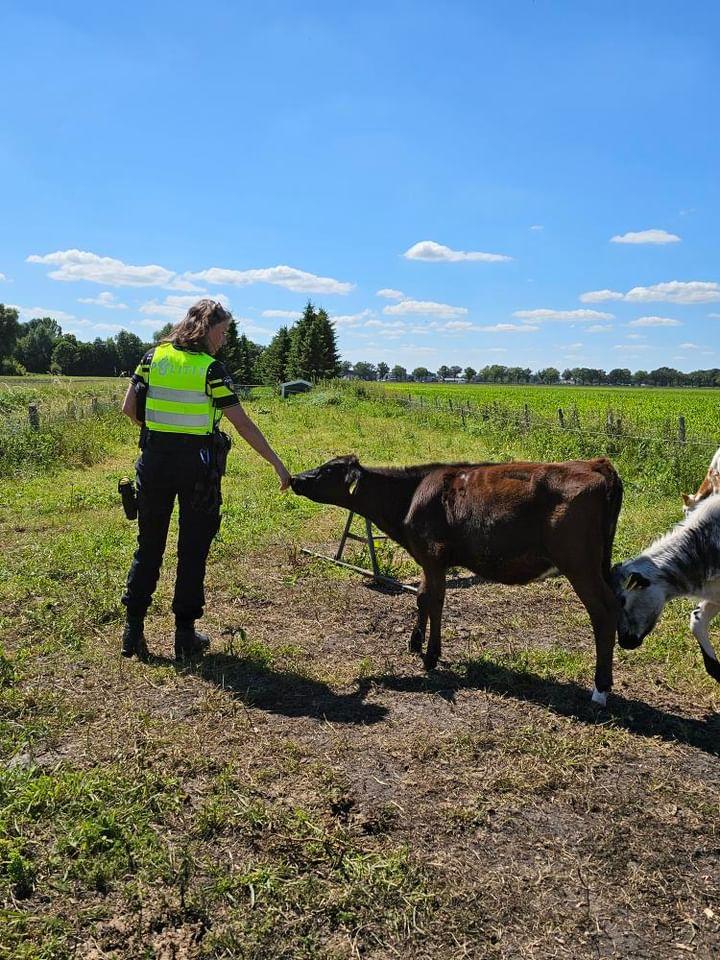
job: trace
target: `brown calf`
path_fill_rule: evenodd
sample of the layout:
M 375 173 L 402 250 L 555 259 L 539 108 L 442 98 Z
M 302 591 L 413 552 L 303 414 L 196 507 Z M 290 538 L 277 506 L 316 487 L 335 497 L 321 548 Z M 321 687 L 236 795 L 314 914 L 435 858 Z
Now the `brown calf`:
M 612 545 L 622 498 L 622 482 L 610 462 L 603 458 L 562 463 L 434 464 L 396 468 L 371 468 L 361 465 L 355 455 L 337 458 L 292 478 L 292 490 L 317 502 L 331 503 L 365 516 L 410 553 L 423 569 L 417 601 L 417 621 L 409 642 L 409 650 L 421 653 L 429 620 L 430 634 L 424 660 L 427 670 L 436 667 L 441 653 L 441 623 L 447 568 L 461 566 L 488 580 L 508 584 L 525 584 L 555 571 L 565 575 L 590 615 L 596 643 L 595 701 L 604 705 L 612 685 L 612 660 L 617 618 L 616 600 L 610 585 Z
M 709 466 L 708 471 L 700 486 L 695 494 L 682 494 L 684 505 L 684 513 L 686 516 L 695 509 L 700 502 L 709 496 L 715 494 L 720 493 L 720 447 L 714 455 Z

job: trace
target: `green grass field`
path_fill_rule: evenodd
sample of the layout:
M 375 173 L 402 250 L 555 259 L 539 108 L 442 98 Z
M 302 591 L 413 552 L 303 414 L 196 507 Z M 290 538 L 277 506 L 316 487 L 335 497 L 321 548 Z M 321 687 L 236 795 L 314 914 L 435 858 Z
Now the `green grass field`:
M 154 657 L 147 666 L 118 657 L 122 588 L 134 546 L 135 527 L 123 518 L 115 492 L 118 478 L 132 470 L 137 432 L 113 408 L 118 382 L 0 385 L 4 413 L 40 397 L 41 430 L 7 415 L 1 428 L 0 703 L 0 959 L 123 958 L 464 958 L 717 957 L 720 951 L 720 855 L 718 777 L 720 688 L 706 674 L 687 624 L 691 603 L 675 602 L 640 650 L 616 655 L 616 686 L 609 712 L 595 713 L 589 702 L 594 655 L 588 618 L 562 579 L 522 588 L 479 587 L 448 591 L 440 670 L 428 677 L 407 650 L 414 598 L 378 591 L 354 575 L 298 552 L 304 544 L 328 553 L 338 542 L 344 518 L 338 510 L 278 492 L 273 472 L 238 440 L 231 454 L 222 527 L 208 568 L 206 625 L 213 638 L 212 653 L 197 665 L 177 667 L 171 657 L 174 550 L 170 547 L 146 632 Z M 717 392 L 615 390 L 423 387 L 427 405 L 410 407 L 353 383 L 282 402 L 269 395 L 250 400 L 247 409 L 294 472 L 349 451 L 368 463 L 612 455 L 627 486 L 615 558 L 629 557 L 680 517 L 680 491 L 698 485 L 713 449 L 670 442 L 665 425 L 684 413 L 689 437 L 719 442 Z M 607 404 L 644 427 L 650 440 L 549 426 L 562 402 L 603 423 Z M 462 395 L 473 405 L 497 404 L 487 420 L 435 407 L 434 397 Z M 386 571 L 412 579 L 418 572 L 402 551 L 385 544 L 380 555 Z M 72 421 L 67 410 L 83 393 L 103 399 L 95 414 Z M 527 403 L 539 415 L 529 428 L 509 411 Z M 358 545 L 351 559 L 368 562 Z

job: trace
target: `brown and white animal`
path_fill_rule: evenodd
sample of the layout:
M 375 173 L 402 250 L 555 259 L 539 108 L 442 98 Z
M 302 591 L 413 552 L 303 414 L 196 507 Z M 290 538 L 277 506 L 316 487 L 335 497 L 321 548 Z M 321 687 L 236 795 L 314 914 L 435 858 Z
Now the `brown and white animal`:
M 621 607 L 618 624 L 618 641 L 623 648 L 630 649 L 638 647 L 655 626 L 667 602 L 673 598 L 685 596 L 703 600 L 690 617 L 690 627 L 700 646 L 707 672 L 720 683 L 720 663 L 710 640 L 708 630 L 709 623 L 720 611 L 720 495 L 709 495 L 687 517 L 638 556 L 613 568 L 613 584 Z
M 695 494 L 682 494 L 684 505 L 684 515 L 688 516 L 697 506 L 701 502 L 706 498 L 711 495 L 720 493 L 720 447 L 715 453 L 710 463 L 707 473 L 700 486 Z
M 430 633 L 424 661 L 427 670 L 436 667 L 441 653 L 441 623 L 447 568 L 463 566 L 487 580 L 508 584 L 525 584 L 554 572 L 565 575 L 590 615 L 596 646 L 594 701 L 605 706 L 612 683 L 612 662 L 618 605 L 610 585 L 612 545 L 622 500 L 622 482 L 609 460 L 602 458 L 562 463 L 534 463 L 530 462 L 433 464 L 395 468 L 367 468 L 353 455 L 340 457 L 292 478 L 292 490 L 315 501 L 341 506 L 367 518 L 410 553 L 423 569 L 417 600 L 417 621 L 409 642 L 409 650 L 421 653 L 429 619 Z

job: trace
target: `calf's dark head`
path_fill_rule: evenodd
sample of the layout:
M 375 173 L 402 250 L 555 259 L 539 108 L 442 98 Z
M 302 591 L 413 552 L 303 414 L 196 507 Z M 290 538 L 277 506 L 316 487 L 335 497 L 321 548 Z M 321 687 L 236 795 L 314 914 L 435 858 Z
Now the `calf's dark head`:
M 631 569 L 632 562 L 625 564 L 617 564 L 613 569 L 612 575 L 613 587 L 619 605 L 618 620 L 618 644 L 625 649 L 636 649 L 655 626 L 664 607 L 665 597 L 660 585 L 651 581 L 643 572 Z
M 325 503 L 350 508 L 352 495 L 363 471 L 355 454 L 332 459 L 318 467 L 293 476 L 291 480 L 291 487 L 295 493 L 306 497 L 316 502 Z

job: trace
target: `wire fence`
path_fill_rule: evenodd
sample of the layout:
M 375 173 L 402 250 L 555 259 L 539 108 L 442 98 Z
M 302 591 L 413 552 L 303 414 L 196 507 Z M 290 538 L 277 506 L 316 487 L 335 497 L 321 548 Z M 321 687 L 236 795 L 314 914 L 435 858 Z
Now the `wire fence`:
M 639 420 L 612 410 L 585 411 L 581 414 L 577 407 L 558 407 L 552 416 L 535 411 L 526 403 L 521 407 L 508 407 L 494 401 L 484 404 L 474 404 L 469 401 L 438 397 L 430 398 L 409 393 L 405 396 L 385 391 L 377 391 L 387 402 L 399 404 L 410 410 L 421 412 L 434 412 L 449 414 L 456 418 L 465 426 L 470 422 L 480 422 L 495 426 L 510 428 L 522 433 L 529 433 L 538 430 L 563 435 L 574 434 L 640 442 L 660 442 L 676 446 L 715 449 L 720 445 L 720 436 L 713 438 L 688 436 L 687 419 L 683 413 L 674 418 L 666 417 L 659 422 L 659 432 L 638 432 Z

